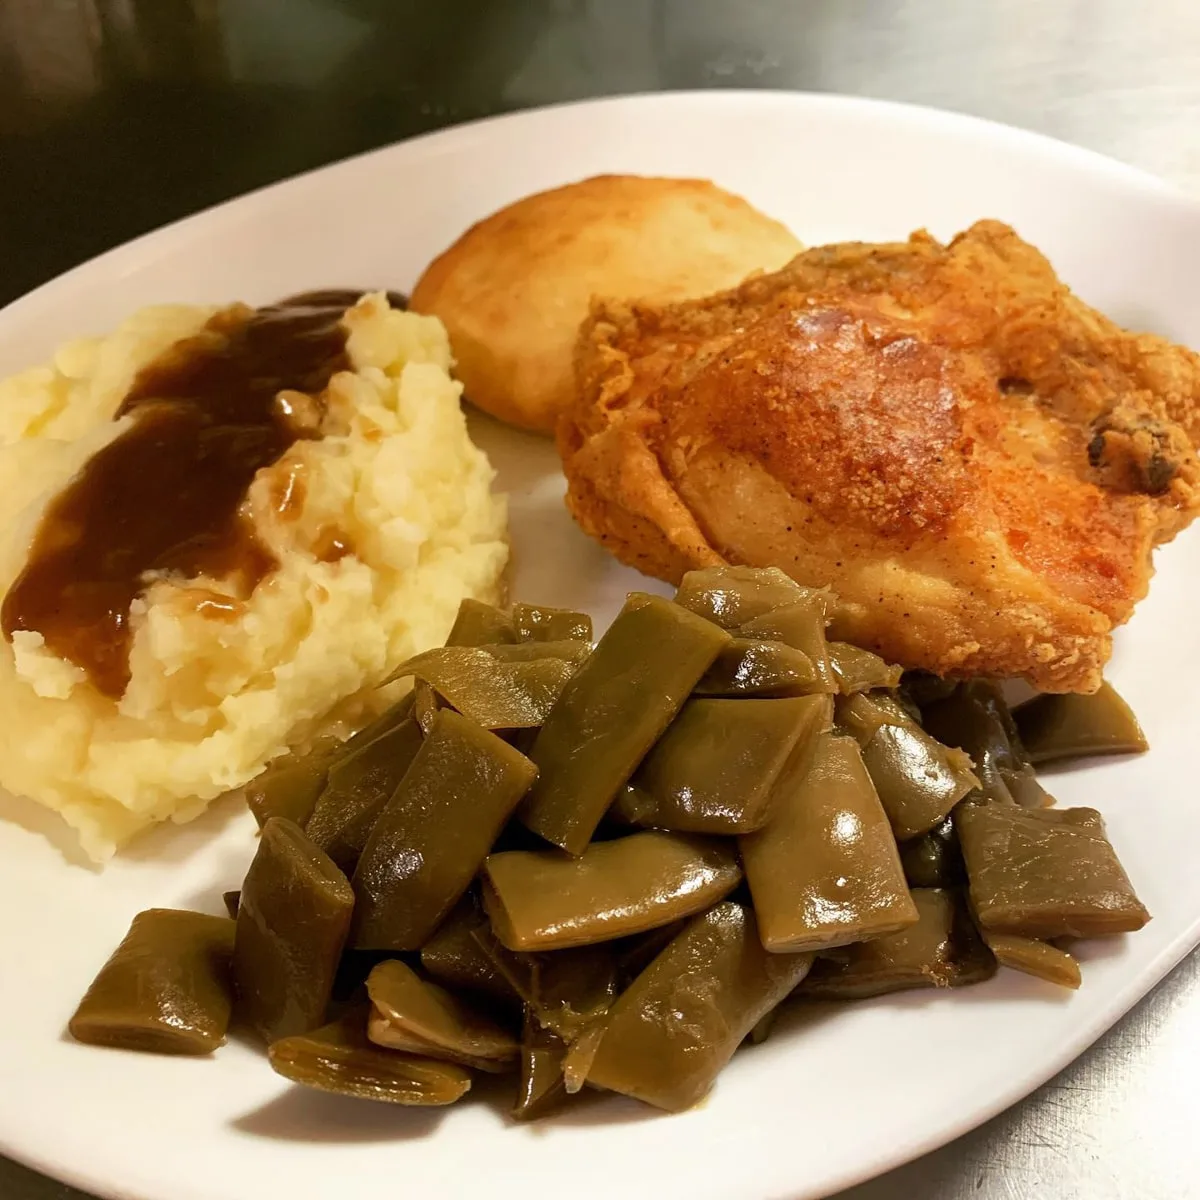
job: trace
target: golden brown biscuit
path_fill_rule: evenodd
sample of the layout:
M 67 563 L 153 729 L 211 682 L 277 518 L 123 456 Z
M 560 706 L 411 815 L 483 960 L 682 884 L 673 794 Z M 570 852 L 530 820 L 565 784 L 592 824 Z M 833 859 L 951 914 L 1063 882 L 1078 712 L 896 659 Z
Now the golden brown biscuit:
M 495 417 L 526 428 L 549 432 L 574 396 L 573 352 L 578 331 L 593 296 L 667 302 L 703 296 L 735 285 L 757 270 L 777 270 L 802 248 L 786 227 L 707 180 L 608 175 L 529 196 L 477 223 L 428 267 L 412 293 L 411 308 L 440 318 L 447 327 L 467 398 Z

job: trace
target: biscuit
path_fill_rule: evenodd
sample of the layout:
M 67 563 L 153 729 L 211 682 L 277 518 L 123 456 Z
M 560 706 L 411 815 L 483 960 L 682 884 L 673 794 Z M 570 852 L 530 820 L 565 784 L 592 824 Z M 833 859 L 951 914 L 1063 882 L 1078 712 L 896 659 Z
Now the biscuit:
M 527 429 L 550 433 L 574 395 L 573 355 L 578 330 L 593 296 L 666 302 L 703 296 L 736 285 L 754 271 L 778 269 L 800 251 L 801 246 L 787 228 L 708 180 L 605 175 L 526 197 L 475 224 L 427 268 L 412 293 L 411 308 L 440 318 L 448 330 L 467 400 L 500 419 Z

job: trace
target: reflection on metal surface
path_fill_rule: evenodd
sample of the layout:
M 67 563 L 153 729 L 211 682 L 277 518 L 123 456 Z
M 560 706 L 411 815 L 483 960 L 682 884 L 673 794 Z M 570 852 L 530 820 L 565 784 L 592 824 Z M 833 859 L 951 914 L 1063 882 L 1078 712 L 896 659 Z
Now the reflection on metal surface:
M 0 0 L 0 226 L 5 232 L 0 303 L 76 262 L 148 228 L 273 179 L 379 144 L 491 112 L 612 92 L 687 87 L 765 87 L 839 91 L 930 104 L 1010 122 L 1090 146 L 1200 190 L 1200 6 L 1193 0 L 1006 0 L 989 4 L 918 0 L 315 0 Z M 947 1148 L 841 1196 L 840 1200 L 1181 1200 L 1197 1195 L 1194 1134 L 1200 1111 L 1191 1065 L 1200 1060 L 1200 959 L 1193 956 L 1089 1053 L 1033 1097 Z M 0 1160 L 0 1195 L 6 1200 L 71 1200 L 79 1194 Z

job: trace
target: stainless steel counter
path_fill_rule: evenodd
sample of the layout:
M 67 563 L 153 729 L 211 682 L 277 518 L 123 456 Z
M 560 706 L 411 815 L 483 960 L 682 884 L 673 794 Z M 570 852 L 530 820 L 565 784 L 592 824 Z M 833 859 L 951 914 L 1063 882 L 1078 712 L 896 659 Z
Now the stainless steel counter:
M 736 0 L 443 0 L 289 0 L 286 22 L 283 0 L 59 0 L 0 0 L 0 220 L 8 266 L 0 265 L 0 300 L 139 230 L 278 176 L 414 132 L 496 111 L 610 92 L 705 86 L 755 86 L 850 92 L 957 109 L 1036 129 L 1136 163 L 1200 194 L 1200 5 L 1194 0 Z M 838 1200 L 1180 1200 L 1200 1195 L 1200 1091 L 1192 1082 L 1200 1057 L 1200 958 L 1194 955 L 1075 1065 L 1015 1108 L 937 1153 L 840 1196 Z M 167 153 L 147 167 L 157 134 L 218 118 L 229 125 L 198 151 L 219 150 L 220 170 L 201 184 Z M 79 1194 L 0 1160 L 0 1200 L 79 1200 Z M 97 213 L 73 211 L 71 227 L 45 236 L 58 193 L 83 168 Z M 131 190 L 147 177 L 157 184 L 150 201 Z M 86 146 L 84 166 L 69 157 Z

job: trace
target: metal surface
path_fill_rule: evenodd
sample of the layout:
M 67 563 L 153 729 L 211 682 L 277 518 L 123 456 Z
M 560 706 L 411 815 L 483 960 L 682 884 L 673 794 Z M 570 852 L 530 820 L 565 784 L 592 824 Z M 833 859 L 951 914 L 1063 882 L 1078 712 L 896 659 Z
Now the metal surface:
M 1047 132 L 1140 165 L 1200 194 L 1200 6 L 1190 0 L 909 0 L 168 0 L 0 0 L 0 302 L 135 233 L 269 180 L 414 133 L 497 111 L 605 93 L 699 86 L 754 86 L 839 91 L 912 101 L 965 111 Z M 1191 1081 L 1200 1058 L 1200 958 L 1193 956 L 1079 1061 L 1028 1100 L 953 1144 L 882 1178 L 841 1194 L 837 1200 L 1177 1200 L 1200 1195 L 1194 1130 L 1200 1122 L 1200 1096 Z M 79 1194 L 0 1159 L 1 1200 L 78 1200 Z

